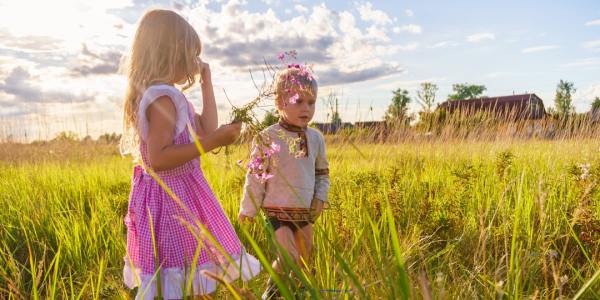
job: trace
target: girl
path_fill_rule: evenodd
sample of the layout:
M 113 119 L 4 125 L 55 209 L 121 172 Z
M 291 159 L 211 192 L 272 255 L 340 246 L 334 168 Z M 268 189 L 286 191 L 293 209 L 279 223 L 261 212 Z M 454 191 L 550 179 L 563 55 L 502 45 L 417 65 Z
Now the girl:
M 265 212 L 268 221 L 273 228 L 277 242 L 297 264 L 306 267 L 312 247 L 313 223 L 327 204 L 327 196 L 329 188 L 328 163 L 326 156 L 324 139 L 320 132 L 307 126 L 314 115 L 317 92 L 317 83 L 308 70 L 297 65 L 290 65 L 290 67 L 279 73 L 276 80 L 276 106 L 281 117 L 279 123 L 269 127 L 261 133 L 271 143 L 265 151 L 255 149 L 261 145 L 254 145 L 253 152 L 254 156 L 262 152 L 270 153 L 266 159 L 269 163 L 265 166 L 255 169 L 260 170 L 268 169 L 272 174 L 268 174 L 269 179 L 249 171 L 246 178 L 239 216 L 239 222 L 252 221 L 260 207 Z M 270 280 L 262 299 L 273 299 L 279 294 L 273 281 Z M 277 272 L 282 272 L 282 254 L 278 252 L 279 258 L 272 265 Z
M 137 165 L 134 170 L 128 210 L 125 220 L 127 231 L 127 254 L 124 260 L 124 282 L 130 288 L 138 287 L 137 299 L 153 299 L 158 296 L 167 299 L 181 299 L 185 296 L 211 294 L 216 288 L 216 281 L 203 275 L 200 271 L 208 271 L 229 281 L 241 276 L 245 281 L 259 273 L 260 267 L 259 262 L 245 252 L 233 228 L 211 190 L 199 166 L 201 153 L 193 142 L 192 135 L 196 135 L 205 152 L 231 143 L 239 136 L 240 124 L 233 124 L 217 127 L 218 121 L 209 65 L 200 60 L 201 44 L 197 34 L 187 21 L 174 12 L 165 10 L 153 10 L 146 13 L 140 21 L 132 46 L 127 70 L 128 84 L 124 108 L 125 138 L 121 141 L 126 153 L 133 153 L 141 165 Z M 195 113 L 193 106 L 174 84 L 183 85 L 184 90 L 194 84 L 200 76 L 203 103 L 202 114 Z

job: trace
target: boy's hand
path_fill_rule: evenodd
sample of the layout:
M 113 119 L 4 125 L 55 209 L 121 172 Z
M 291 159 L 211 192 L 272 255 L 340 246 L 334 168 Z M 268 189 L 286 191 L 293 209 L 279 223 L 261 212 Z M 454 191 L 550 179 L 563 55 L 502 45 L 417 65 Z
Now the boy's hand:
M 238 218 L 239 223 L 244 224 L 247 222 L 249 223 L 253 223 L 255 218 L 247 216 L 241 213 L 239 213 Z
M 311 213 L 314 221 L 315 220 L 321 215 L 321 214 L 324 207 L 324 201 L 314 198 L 312 202 L 311 203 Z

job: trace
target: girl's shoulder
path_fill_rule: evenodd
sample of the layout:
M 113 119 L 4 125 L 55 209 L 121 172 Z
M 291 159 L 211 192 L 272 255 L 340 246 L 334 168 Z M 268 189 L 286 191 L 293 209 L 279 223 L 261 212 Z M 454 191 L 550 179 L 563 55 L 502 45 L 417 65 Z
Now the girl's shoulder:
M 166 84 L 158 84 L 147 87 L 142 96 L 140 103 L 151 102 L 162 96 L 168 96 L 174 102 L 186 101 L 185 95 L 179 90 L 173 86 Z
M 183 131 L 189 121 L 189 104 L 184 94 L 180 90 L 170 85 L 164 84 L 150 85 L 144 92 L 140 100 L 137 115 L 138 113 L 138 124 L 140 131 L 141 138 L 145 140 L 148 134 L 148 121 L 146 115 L 146 111 L 151 104 L 158 99 L 165 96 L 171 99 L 176 109 L 177 117 L 175 135 L 177 135 Z

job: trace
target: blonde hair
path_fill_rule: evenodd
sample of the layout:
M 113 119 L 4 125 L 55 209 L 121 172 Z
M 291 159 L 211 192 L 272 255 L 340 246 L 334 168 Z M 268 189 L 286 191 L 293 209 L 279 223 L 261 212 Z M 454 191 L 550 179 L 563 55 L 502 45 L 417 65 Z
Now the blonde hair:
M 278 72 L 275 81 L 275 103 L 278 108 L 284 105 L 284 100 L 293 95 L 293 91 L 307 92 L 315 97 L 317 96 L 318 88 L 316 80 L 306 67 L 289 67 Z
M 164 83 L 172 84 L 182 79 L 181 76 L 185 76 L 186 83 L 182 89 L 188 89 L 196 82 L 198 70 L 198 58 L 201 52 L 201 42 L 196 32 L 185 19 L 173 11 L 158 9 L 153 9 L 144 14 L 139 23 L 130 52 L 125 64 L 128 85 L 124 101 L 123 128 L 123 135 L 121 139 L 121 154 L 131 153 L 135 156 L 139 145 L 139 133 L 137 127 L 137 112 L 142 95 L 146 88 L 153 84 Z

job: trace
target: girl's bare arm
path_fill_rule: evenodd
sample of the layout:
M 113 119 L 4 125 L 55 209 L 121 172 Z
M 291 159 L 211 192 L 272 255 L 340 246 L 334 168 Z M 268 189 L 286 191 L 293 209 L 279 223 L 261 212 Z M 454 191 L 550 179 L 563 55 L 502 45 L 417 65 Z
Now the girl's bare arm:
M 169 97 L 163 96 L 154 101 L 148 108 L 146 114 L 149 122 L 149 130 L 147 140 L 150 163 L 152 168 L 156 171 L 161 171 L 174 168 L 200 156 L 199 150 L 194 143 L 177 145 L 173 144 L 176 120 L 177 115 L 175 106 Z M 199 141 L 202 146 L 204 151 L 209 151 L 221 146 L 226 145 L 234 141 L 237 137 L 241 128 L 241 123 L 223 126 L 210 134 L 200 137 Z
M 202 136 L 209 135 L 217 129 L 218 123 L 218 117 L 211 75 L 210 67 L 207 63 L 200 61 L 200 72 L 202 80 L 201 86 L 203 105 L 201 114 L 196 114 L 195 119 L 198 130 L 197 132 L 198 136 Z

